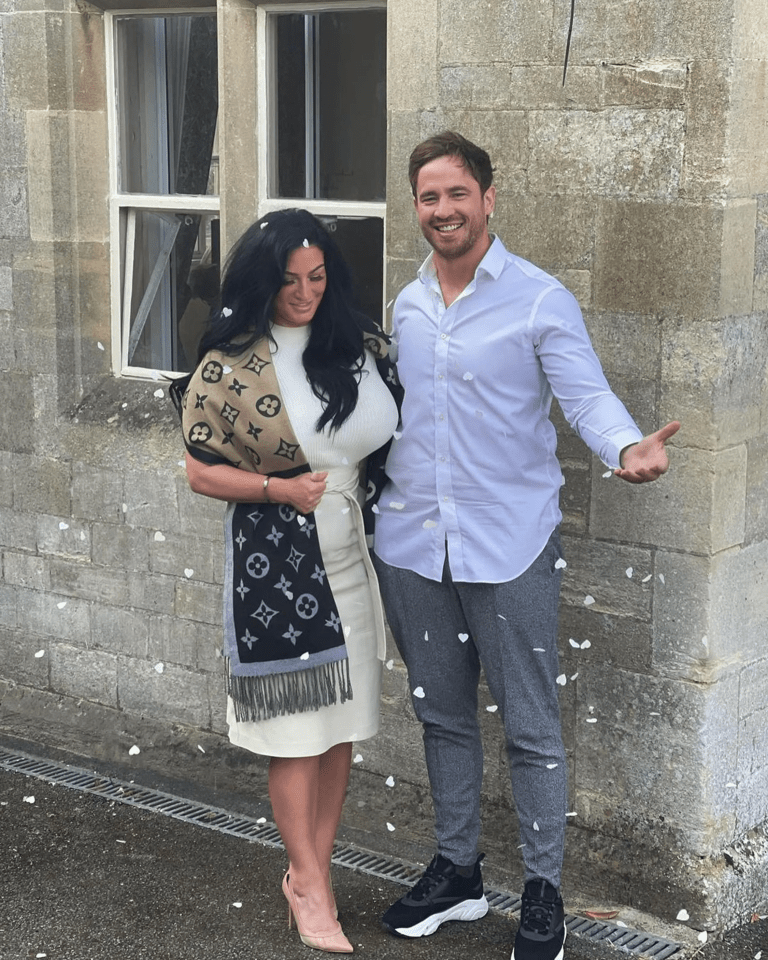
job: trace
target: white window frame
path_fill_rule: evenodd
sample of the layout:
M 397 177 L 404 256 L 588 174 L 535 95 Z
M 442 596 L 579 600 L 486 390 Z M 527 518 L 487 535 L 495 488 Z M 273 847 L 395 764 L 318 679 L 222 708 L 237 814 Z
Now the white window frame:
M 158 379 L 166 375 L 177 376 L 178 372 L 132 366 L 126 363 L 130 335 L 129 322 L 123 323 L 123 317 L 129 310 L 132 297 L 131 280 L 132 270 L 125 269 L 133 252 L 131 230 L 138 212 L 144 210 L 173 214 L 189 212 L 212 215 L 220 215 L 220 196 L 177 194 L 155 195 L 127 193 L 120 192 L 120 142 L 118 122 L 116 34 L 116 20 L 132 17 L 141 18 L 186 15 L 216 14 L 216 6 L 209 7 L 128 9 L 116 11 L 105 11 L 105 54 L 107 85 L 107 101 L 109 152 L 109 221 L 110 243 L 111 309 L 111 358 L 113 371 L 119 376 L 144 380 Z M 120 225 L 123 214 L 127 218 L 125 250 L 121 252 Z
M 336 216 L 350 219 L 378 218 L 382 220 L 383 238 L 382 289 L 382 318 L 386 317 L 387 261 L 386 241 L 387 235 L 387 201 L 343 201 L 272 197 L 271 177 L 276 169 L 276 137 L 272 135 L 276 125 L 275 108 L 274 40 L 268 18 L 275 14 L 312 14 L 337 11 L 344 12 L 355 10 L 386 10 L 386 0 L 331 0 L 331 2 L 269 3 L 257 6 L 258 121 L 257 140 L 259 154 L 258 173 L 258 217 L 286 207 L 299 206 L 318 216 Z

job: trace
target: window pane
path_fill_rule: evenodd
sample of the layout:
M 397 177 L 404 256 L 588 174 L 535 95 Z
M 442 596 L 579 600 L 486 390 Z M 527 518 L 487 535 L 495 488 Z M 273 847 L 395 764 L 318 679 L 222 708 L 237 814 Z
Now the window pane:
M 120 192 L 160 194 L 218 194 L 217 161 L 214 156 L 217 114 L 217 61 L 216 16 L 207 15 L 121 18 L 117 20 L 118 89 L 117 93 L 120 148 Z
M 126 365 L 170 371 L 187 371 L 194 367 L 197 357 L 197 345 L 207 322 L 211 307 L 219 294 L 219 221 L 217 216 L 128 209 L 124 211 L 122 228 L 123 260 L 127 265 L 128 275 L 123 281 L 128 303 L 124 305 L 123 323 L 129 325 L 129 342 L 126 359 Z
M 332 234 L 351 271 L 358 309 L 381 324 L 383 312 L 383 287 L 382 268 L 384 249 L 383 220 L 377 217 L 361 218 L 354 218 L 319 216 Z
M 277 195 L 283 197 L 359 201 L 384 201 L 385 195 L 386 134 L 386 13 L 382 10 L 363 10 L 310 15 L 276 14 Z

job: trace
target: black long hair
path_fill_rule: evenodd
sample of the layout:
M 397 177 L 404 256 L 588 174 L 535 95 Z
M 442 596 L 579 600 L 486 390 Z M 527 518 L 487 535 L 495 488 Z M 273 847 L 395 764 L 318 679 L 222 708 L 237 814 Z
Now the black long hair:
M 198 364 L 209 351 L 215 349 L 227 355 L 238 355 L 264 337 L 272 339 L 271 326 L 274 316 L 274 301 L 283 284 L 288 258 L 292 252 L 304 246 L 317 246 L 324 253 L 326 289 L 310 325 L 310 336 L 303 354 L 303 364 L 313 391 L 323 404 L 323 411 L 316 425 L 318 431 L 328 424 L 337 430 L 355 409 L 358 397 L 358 386 L 365 358 L 364 334 L 377 331 L 377 325 L 354 308 L 349 269 L 330 233 L 316 217 L 303 209 L 283 209 L 264 216 L 249 227 L 232 248 L 227 258 L 218 307 L 213 312 L 198 349 Z M 170 388 L 177 407 L 189 378 L 179 378 Z

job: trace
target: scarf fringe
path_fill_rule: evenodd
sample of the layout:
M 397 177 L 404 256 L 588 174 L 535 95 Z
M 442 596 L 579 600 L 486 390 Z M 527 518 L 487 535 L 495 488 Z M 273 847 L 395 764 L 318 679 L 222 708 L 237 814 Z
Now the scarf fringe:
M 261 676 L 233 676 L 228 672 L 227 690 L 234 703 L 235 715 L 238 722 L 253 722 L 301 712 L 312 711 L 335 704 L 339 700 L 343 703 L 353 698 L 348 659 L 344 659 L 294 672 Z

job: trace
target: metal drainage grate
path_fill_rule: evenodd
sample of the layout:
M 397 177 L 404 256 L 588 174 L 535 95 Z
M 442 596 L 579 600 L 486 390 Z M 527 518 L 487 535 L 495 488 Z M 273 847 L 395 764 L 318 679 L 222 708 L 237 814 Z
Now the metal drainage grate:
M 20 752 L 0 748 L 0 768 L 92 794 L 269 846 L 284 848 L 279 832 L 273 823 L 260 822 L 246 816 L 232 814 L 220 808 L 187 800 L 161 791 L 102 776 L 82 769 L 34 757 Z M 682 951 L 682 945 L 669 940 L 602 921 L 566 914 L 568 934 L 592 941 L 605 943 L 625 953 L 656 960 L 667 960 Z M 333 858 L 335 864 L 409 887 L 422 875 L 423 868 L 413 864 L 405 863 L 350 845 L 337 844 Z M 492 911 L 506 915 L 520 911 L 521 901 L 519 895 L 486 887 L 485 894 Z

